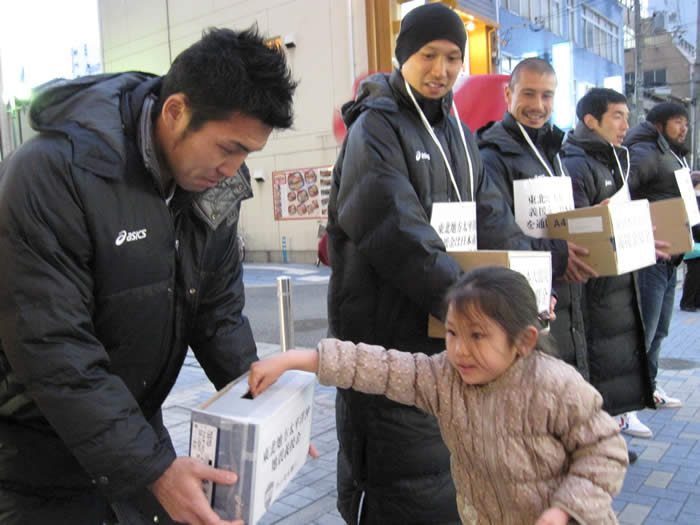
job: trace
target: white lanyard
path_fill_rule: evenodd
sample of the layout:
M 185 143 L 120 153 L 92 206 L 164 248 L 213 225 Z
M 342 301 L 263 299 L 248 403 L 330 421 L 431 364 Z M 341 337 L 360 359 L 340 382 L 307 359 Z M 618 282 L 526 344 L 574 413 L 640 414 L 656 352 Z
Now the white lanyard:
M 622 183 L 623 187 L 626 183 L 629 175 L 630 164 L 629 153 L 628 149 L 624 146 L 619 146 L 625 150 L 627 157 L 627 168 L 626 172 L 623 172 L 617 153 L 615 147 L 611 143 L 611 146 L 613 149 L 614 156 L 622 178 Z
M 682 168 L 686 168 L 689 169 L 689 167 L 685 159 L 686 158 L 682 158 L 678 157 L 672 149 L 668 149 L 677 160 L 681 166 Z
M 549 176 L 553 177 L 555 176 L 550 168 L 548 164 L 542 157 L 527 133 L 523 127 L 517 120 L 516 122 L 522 133 L 522 134 L 533 151 L 540 162 L 543 166 L 547 172 Z M 564 173 L 561 165 L 561 161 L 559 159 L 560 169 L 562 169 L 562 174 Z
M 443 158 L 453 186 L 456 192 L 459 201 L 462 201 L 460 193 L 449 162 L 441 145 L 431 126 L 417 102 L 407 81 L 404 79 L 406 89 L 414 105 L 417 110 L 426 129 L 438 148 Z M 458 116 L 456 107 L 453 100 L 453 108 L 457 116 L 457 124 L 459 128 L 460 134 L 464 147 L 469 170 L 470 184 L 471 200 L 474 201 L 473 176 L 473 171 L 472 164 L 467 147 L 465 136 L 461 127 L 461 123 Z

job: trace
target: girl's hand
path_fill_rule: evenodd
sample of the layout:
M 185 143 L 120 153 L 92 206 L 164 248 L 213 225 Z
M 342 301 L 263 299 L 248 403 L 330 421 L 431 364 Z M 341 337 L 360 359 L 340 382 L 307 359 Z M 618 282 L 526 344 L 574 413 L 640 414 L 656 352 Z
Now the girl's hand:
M 568 513 L 561 509 L 557 507 L 551 507 L 542 513 L 534 525 L 565 525 L 569 522 L 569 517 Z
M 281 353 L 256 362 L 252 363 L 250 370 L 248 384 L 252 395 L 256 397 L 263 392 L 281 376 L 285 371 L 289 369 L 289 353 Z

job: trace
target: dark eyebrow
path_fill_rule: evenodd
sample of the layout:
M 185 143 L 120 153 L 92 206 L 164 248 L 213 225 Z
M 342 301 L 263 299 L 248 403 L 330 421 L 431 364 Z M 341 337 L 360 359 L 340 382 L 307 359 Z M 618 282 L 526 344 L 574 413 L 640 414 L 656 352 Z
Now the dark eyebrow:
M 225 145 L 237 147 L 241 149 L 247 153 L 251 153 L 251 149 L 247 147 L 238 141 L 231 140 L 229 141 L 225 141 Z

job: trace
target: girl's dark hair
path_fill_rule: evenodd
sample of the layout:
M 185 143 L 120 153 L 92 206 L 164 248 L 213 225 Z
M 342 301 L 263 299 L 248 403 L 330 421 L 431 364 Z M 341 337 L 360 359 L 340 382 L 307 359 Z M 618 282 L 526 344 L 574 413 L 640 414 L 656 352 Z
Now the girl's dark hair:
M 253 117 L 274 129 L 285 129 L 291 127 L 293 121 L 292 102 L 297 83 L 293 80 L 283 51 L 265 41 L 254 26 L 246 30 L 236 31 L 230 29 L 212 28 L 206 30 L 200 40 L 179 54 L 164 77 L 156 110 L 158 114 L 165 100 L 172 94 L 181 93 L 185 95 L 192 116 L 187 131 L 197 131 L 205 122 L 226 120 L 238 112 Z
M 481 313 L 500 325 L 506 333 L 511 344 L 515 344 L 519 337 L 529 324 L 539 328 L 541 325 L 539 320 L 535 295 L 526 278 L 518 272 L 501 266 L 488 266 L 473 270 L 465 275 L 449 289 L 446 295 L 446 304 L 453 307 L 454 311 L 462 315 L 469 316 L 476 311 Z M 557 355 L 556 350 L 549 334 L 540 332 L 535 349 L 551 355 Z

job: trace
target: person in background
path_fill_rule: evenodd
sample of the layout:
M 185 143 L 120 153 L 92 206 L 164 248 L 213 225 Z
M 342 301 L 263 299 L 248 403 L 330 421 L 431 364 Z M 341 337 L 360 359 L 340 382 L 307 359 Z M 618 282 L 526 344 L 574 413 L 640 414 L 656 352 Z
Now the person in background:
M 584 524 L 614 524 L 618 521 L 610 503 L 621 488 L 627 467 L 627 450 L 615 421 L 602 410 L 602 396 L 572 367 L 546 353 L 553 350 L 547 335 L 538 333 L 538 312 L 534 294 L 524 275 L 503 267 L 482 267 L 467 274 L 447 293 L 446 350 L 438 354 L 407 353 L 376 346 L 323 339 L 315 350 L 293 350 L 252 364 L 248 383 L 254 396 L 262 392 L 286 370 L 297 369 L 317 373 L 321 383 L 388 397 L 400 403 L 416 406 L 436 416 L 451 456 L 452 473 L 457 489 L 457 503 L 462 523 L 526 523 L 538 525 L 564 525 L 572 521 Z
M 629 183 L 631 198 L 636 199 L 646 199 L 652 202 L 665 199 L 680 197 L 680 191 L 675 175 L 676 170 L 689 168 L 684 156 L 688 153 L 685 143 L 688 128 L 688 114 L 684 107 L 675 103 L 660 103 L 650 110 L 645 121 L 629 131 L 623 143 L 630 151 L 630 170 Z M 673 310 L 678 266 L 682 260 L 683 255 L 676 255 L 667 260 L 661 259 L 654 265 L 640 270 L 638 274 L 641 305 L 645 331 L 645 340 L 648 356 L 648 369 L 656 408 L 673 408 L 682 406 L 681 400 L 668 395 L 656 382 L 661 344 L 668 333 Z
M 446 252 L 445 245 L 430 222 L 434 204 L 476 201 L 478 248 L 527 249 L 526 239 L 506 210 L 499 192 L 486 176 L 471 132 L 450 113 L 453 103 L 452 88 L 463 65 L 466 40 L 465 26 L 459 15 L 440 2 L 414 8 L 403 18 L 395 49 L 398 66 L 391 74 L 373 74 L 361 82 L 354 100 L 343 106 L 342 114 L 348 132 L 333 171 L 327 227 L 329 256 L 332 269 L 328 290 L 329 337 L 433 354 L 444 351 L 444 340 L 428 338 L 428 315 L 444 320 L 443 294 L 463 274 L 458 262 Z M 434 416 L 378 396 L 339 388 L 336 399 L 336 420 L 339 443 L 338 464 L 338 509 L 346 522 L 367 525 L 449 524 L 459 522 L 454 485 L 450 475 L 450 458 Z
M 700 306 L 700 223 L 692 228 L 692 233 L 695 245 L 694 250 L 686 254 L 684 258 L 686 265 L 686 274 L 684 280 L 682 296 L 680 302 L 680 309 L 687 312 L 696 312 Z M 691 175 L 697 199 L 698 206 L 700 207 L 700 171 L 694 171 Z
M 241 201 L 252 196 L 246 156 L 263 148 L 273 130 L 291 127 L 294 87 L 284 54 L 268 46 L 257 30 L 211 29 L 175 59 L 165 77 L 133 72 L 92 76 L 50 83 L 39 90 L 30 107 L 31 121 L 39 133 L 0 163 L 0 522 L 6 524 L 189 523 L 223 525 L 203 495 L 202 481 L 235 484 L 236 474 L 206 466 L 188 457 L 178 457 L 162 420 L 161 407 L 177 378 L 189 346 L 218 390 L 247 370 L 258 355 L 249 322 L 243 314 L 244 289 L 236 236 Z
M 639 437 L 651 437 L 651 431 L 638 419 L 635 410 L 645 406 L 653 406 L 651 386 L 648 376 L 643 326 L 635 272 L 621 275 L 588 279 L 584 286 L 583 312 L 591 383 L 602 393 L 608 413 L 618 416 L 621 431 Z M 624 95 L 611 89 L 593 87 L 578 102 L 576 108 L 578 122 L 574 130 L 569 133 L 562 150 L 562 161 L 572 179 L 575 207 L 582 208 L 616 200 L 629 201 L 629 153 L 622 143 L 629 126 L 627 101 Z

